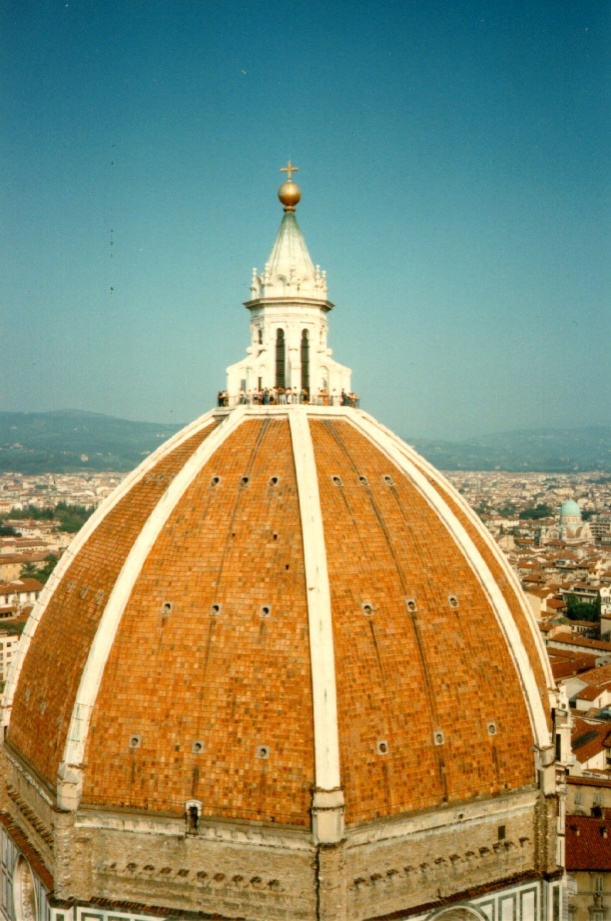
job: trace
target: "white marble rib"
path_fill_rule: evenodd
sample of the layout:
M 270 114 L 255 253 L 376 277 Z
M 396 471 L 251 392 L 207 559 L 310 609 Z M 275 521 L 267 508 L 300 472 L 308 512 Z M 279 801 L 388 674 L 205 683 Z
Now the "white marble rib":
M 315 765 L 315 785 L 322 790 L 333 790 L 340 787 L 340 768 L 336 684 L 330 592 L 325 543 L 315 458 L 308 418 L 308 408 L 295 406 L 288 414 L 293 447 L 303 540 L 310 644 L 314 718 Z
M 550 690 L 555 690 L 555 681 L 543 639 L 532 610 L 524 598 L 520 582 L 513 568 L 507 564 L 507 559 L 496 542 L 490 535 L 475 512 L 446 478 L 429 462 L 413 448 L 401 440 L 390 430 L 369 414 L 360 411 L 360 415 L 367 419 L 379 430 L 395 440 L 408 461 L 412 461 L 428 473 L 431 477 L 461 508 L 463 512 L 480 533 L 516 592 L 516 598 L 521 608 L 539 654 L 539 659 Z
M 104 500 L 71 542 L 51 575 L 31 613 L 17 648 L 17 653 L 7 681 L 2 702 L 2 725 L 7 726 L 10 721 L 13 700 L 27 651 L 50 599 L 65 573 L 83 546 L 104 518 L 131 489 L 156 466 L 160 459 L 190 437 L 197 431 L 212 424 L 215 410 L 205 414 L 178 432 L 158 448 L 120 483 L 118 487 Z
M 108 657 L 112 648 L 123 613 L 141 569 L 169 516 L 197 474 L 219 447 L 242 422 L 245 412 L 240 407 L 228 415 L 225 420 L 198 448 L 172 482 L 153 510 L 130 551 L 110 595 L 89 653 L 76 697 L 63 756 L 62 770 L 80 771 L 91 717 Z
M 535 741 L 540 746 L 545 747 L 550 745 L 550 735 L 545 714 L 532 668 L 517 627 L 506 602 L 488 567 L 466 530 L 437 491 L 431 485 L 416 466 L 409 462 L 400 439 L 385 432 L 364 414 L 357 411 L 347 417 L 352 423 L 387 455 L 391 461 L 399 467 L 417 487 L 450 531 L 489 597 L 498 622 L 504 635 L 522 685 Z

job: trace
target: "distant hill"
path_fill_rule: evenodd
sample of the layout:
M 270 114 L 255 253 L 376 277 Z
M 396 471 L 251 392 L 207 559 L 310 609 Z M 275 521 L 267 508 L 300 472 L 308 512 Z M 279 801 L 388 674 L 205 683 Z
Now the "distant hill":
M 9 471 L 33 474 L 108 470 L 129 471 L 182 426 L 121 420 L 101 414 L 76 411 L 59 411 L 47 413 L 20 413 L 0 412 L 0 473 Z M 611 425 L 573 429 L 524 430 L 484 436 L 459 442 L 430 439 L 404 439 L 436 467 L 443 470 L 484 470 L 560 472 L 574 472 L 596 470 L 611 472 Z
M 0 412 L 0 472 L 19 472 L 28 474 L 88 471 L 129 471 L 182 426 L 121 420 L 101 414 L 68 410 L 45 413 Z
M 436 467 L 443 470 L 501 470 L 511 472 L 529 471 L 550 472 L 611 471 L 611 425 L 570 429 L 522 430 L 488 435 L 459 442 L 425 439 L 406 440 Z

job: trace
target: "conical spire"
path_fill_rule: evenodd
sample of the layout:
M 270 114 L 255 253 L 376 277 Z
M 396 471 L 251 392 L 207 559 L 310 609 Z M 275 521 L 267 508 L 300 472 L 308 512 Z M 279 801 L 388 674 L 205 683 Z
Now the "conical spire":
M 301 198 L 301 190 L 292 177 L 292 173 L 299 170 L 290 162 L 280 171 L 288 173 L 288 180 L 282 183 L 278 191 L 278 198 L 284 206 L 285 213 L 269 258 L 260 276 L 254 269 L 251 284 L 251 293 L 252 299 L 295 295 L 305 297 L 326 300 L 327 296 L 326 273 L 321 271 L 319 266 L 314 266 L 295 214 L 296 207 Z
M 260 276 L 254 270 L 251 288 L 252 298 L 279 297 L 291 294 L 326 300 L 327 296 L 326 273 L 322 272 L 319 266 L 314 266 L 295 214 L 293 210 L 286 210 L 282 220 L 278 234 L 265 267 Z

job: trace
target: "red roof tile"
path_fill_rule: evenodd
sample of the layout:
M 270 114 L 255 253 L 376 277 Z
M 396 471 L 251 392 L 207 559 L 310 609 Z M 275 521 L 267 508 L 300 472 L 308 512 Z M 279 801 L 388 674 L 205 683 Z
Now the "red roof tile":
M 606 816 L 602 818 L 576 815 L 568 815 L 566 819 L 566 865 L 567 871 L 611 871 L 611 819 Z

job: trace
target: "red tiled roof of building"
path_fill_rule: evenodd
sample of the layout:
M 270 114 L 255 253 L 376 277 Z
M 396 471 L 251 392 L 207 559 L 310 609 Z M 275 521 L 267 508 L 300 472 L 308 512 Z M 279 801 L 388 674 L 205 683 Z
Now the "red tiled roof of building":
M 29 562 L 41 562 L 46 560 L 49 552 L 29 552 L 13 554 L 0 554 L 0 565 L 11 563 L 19 563 L 23 565 Z
M 573 695 L 574 698 L 585 701 L 590 701 L 594 700 L 606 689 L 611 689 L 611 683 L 608 682 L 604 684 L 596 686 L 590 685 L 582 689 Z
M 592 656 L 577 654 L 573 654 L 573 656 L 564 656 L 558 657 L 550 655 L 550 660 L 554 677 L 558 681 L 572 676 L 581 675 L 585 672 L 590 670 L 595 664 Z M 548 649 L 550 653 L 555 652 L 555 650 Z
M 572 646 L 577 646 L 594 650 L 599 650 L 602 652 L 611 652 L 611 643 L 593 639 L 586 638 L 569 632 L 564 632 L 554 636 L 550 642 L 557 643 L 561 643 Z
M 611 776 L 599 777 L 592 777 L 581 775 L 569 775 L 565 778 L 568 784 L 577 786 L 606 787 L 611 788 Z
M 571 743 L 573 753 L 578 761 L 582 764 L 604 751 L 611 748 L 611 723 L 577 718 L 574 719 Z
M 596 666 L 580 674 L 580 679 L 585 682 L 585 683 L 594 687 L 600 687 L 605 685 L 611 681 L 611 663 L 597 667 Z
M 574 748 L 573 752 L 577 760 L 583 765 L 591 759 L 601 754 L 602 751 L 609 748 L 611 744 L 607 746 L 603 745 L 603 736 L 597 733 L 596 733 L 594 738 L 591 739 L 586 743 L 582 745 L 576 750 Z
M 0 594 L 27 592 L 38 592 L 42 590 L 44 586 L 40 581 L 34 578 L 24 578 L 6 582 L 0 581 Z
M 537 597 L 543 598 L 547 598 L 551 593 L 547 587 L 538 588 L 534 587 L 529 589 L 529 593 Z
M 605 809 L 603 818 L 589 816 L 571 815 L 566 816 L 566 867 L 568 872 L 577 871 L 611 871 L 611 819 Z

